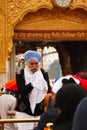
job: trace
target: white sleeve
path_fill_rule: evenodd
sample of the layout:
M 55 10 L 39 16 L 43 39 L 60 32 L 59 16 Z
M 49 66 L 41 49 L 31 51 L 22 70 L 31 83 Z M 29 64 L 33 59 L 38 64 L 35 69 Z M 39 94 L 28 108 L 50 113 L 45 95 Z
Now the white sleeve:
M 17 104 L 17 101 L 15 97 L 11 95 L 10 96 L 10 110 L 14 110 Z

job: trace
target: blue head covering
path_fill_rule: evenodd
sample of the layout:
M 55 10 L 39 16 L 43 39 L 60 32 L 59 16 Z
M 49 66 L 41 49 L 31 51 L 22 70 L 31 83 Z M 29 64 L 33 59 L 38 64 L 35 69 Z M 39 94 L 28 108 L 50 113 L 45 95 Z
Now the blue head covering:
M 40 62 L 40 61 L 42 57 L 40 53 L 36 51 L 30 50 L 28 51 L 26 51 L 23 55 L 25 62 L 27 63 L 32 59 L 38 62 Z

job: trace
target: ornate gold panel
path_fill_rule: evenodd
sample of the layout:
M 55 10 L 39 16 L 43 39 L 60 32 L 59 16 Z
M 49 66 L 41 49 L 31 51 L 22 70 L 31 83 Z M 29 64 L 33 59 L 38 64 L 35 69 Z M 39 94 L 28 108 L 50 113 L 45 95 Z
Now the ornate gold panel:
M 37 12 L 29 13 L 25 15 L 21 22 L 20 22 L 16 25 L 15 30 L 85 30 L 87 27 L 87 13 L 86 11 L 82 9 L 78 9 L 72 10 L 70 8 L 64 9 L 58 8 L 56 7 L 50 10 L 46 9 L 43 10 L 43 9 L 38 10 Z
M 6 27 L 5 20 L 6 20 L 4 8 L 4 1 L 0 1 L 0 5 L 3 7 L 0 7 L 0 72 L 4 72 L 5 71 L 6 57 L 5 59 L 6 55 L 8 55 L 6 52 L 6 42 L 5 38 L 6 34 Z
M 28 24 L 28 27 L 32 29 L 43 29 L 42 27 L 45 27 L 48 31 L 51 25 L 52 27 L 52 29 L 66 29 L 71 28 L 74 24 L 74 30 L 75 28 L 78 29 L 85 29 L 87 28 L 86 21 L 87 21 L 86 16 L 87 18 L 87 11 L 86 13 L 87 7 L 87 0 L 73 0 L 72 4 L 71 4 L 69 9 L 66 9 L 66 11 L 63 9 L 57 9 L 55 5 L 54 6 L 51 0 L 0 0 L 0 53 L 1 51 L 0 60 L 1 60 L 0 65 L 0 72 L 6 72 L 6 60 L 9 59 L 10 59 L 10 55 L 12 51 L 13 44 L 12 42 L 14 34 L 14 29 L 19 28 L 20 24 L 19 27 L 17 24 L 22 21 L 22 19 L 24 20 L 24 17 L 26 14 L 30 13 L 30 20 L 31 24 Z M 45 17 L 38 17 L 39 12 L 40 8 L 42 10 L 43 14 L 41 14 Z M 71 9 L 75 9 L 77 8 L 82 8 L 83 10 L 79 12 L 79 10 L 75 12 Z M 22 24 L 21 22 L 21 27 L 25 27 L 24 22 Z M 54 16 L 50 13 L 54 13 L 52 12 L 56 13 Z M 77 17 L 76 18 L 76 14 L 77 12 L 77 16 L 79 15 L 79 17 Z M 66 26 L 67 23 L 70 26 Z M 34 16 L 37 15 L 37 17 Z M 82 21 L 83 18 L 83 23 Z M 69 13 L 69 17 L 68 15 Z M 50 22 L 50 26 L 49 24 Z M 31 27 L 32 24 L 32 28 Z M 54 8 L 56 9 L 53 9 Z M 56 12 L 57 11 L 59 12 Z M 23 24 L 23 26 L 22 25 Z
M 72 4 L 70 6 L 72 9 L 81 8 L 87 11 L 87 0 L 72 0 Z
M 0 11 L 1 9 L 0 14 L 0 43 L 1 49 L 0 47 L 1 51 L 0 49 L 1 54 L 0 56 L 1 60 L 0 65 L 0 72 L 6 72 L 6 60 L 10 59 L 10 55 L 12 51 L 13 44 L 12 42 L 14 33 L 14 29 L 17 23 L 22 20 L 23 16 L 29 12 L 35 12 L 40 8 L 47 8 L 51 9 L 53 6 L 51 2 L 49 1 L 51 0 L 22 0 L 24 1 L 20 0 L 0 0 Z

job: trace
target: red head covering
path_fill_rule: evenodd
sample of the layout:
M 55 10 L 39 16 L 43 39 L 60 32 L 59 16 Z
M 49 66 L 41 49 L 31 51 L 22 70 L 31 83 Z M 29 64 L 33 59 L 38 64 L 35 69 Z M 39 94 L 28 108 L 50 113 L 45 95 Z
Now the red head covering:
M 18 89 L 16 82 L 16 80 L 14 79 L 9 80 L 7 83 L 6 83 L 4 87 L 7 89 L 5 90 L 15 91 L 19 90 Z

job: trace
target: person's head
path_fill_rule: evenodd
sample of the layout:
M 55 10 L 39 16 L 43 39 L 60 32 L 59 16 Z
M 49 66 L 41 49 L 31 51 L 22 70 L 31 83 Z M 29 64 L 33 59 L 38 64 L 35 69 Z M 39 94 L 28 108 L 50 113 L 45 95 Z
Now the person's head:
M 56 106 L 62 111 L 63 119 L 64 117 L 66 121 L 66 119 L 71 119 L 73 116 L 76 108 L 78 104 L 81 100 L 83 98 L 86 96 L 87 96 L 87 93 L 81 86 L 74 83 L 70 83 L 65 85 L 61 88 L 60 89 L 57 93 L 56 96 Z
M 30 50 L 28 52 L 27 50 L 24 54 L 24 59 L 27 64 L 29 68 L 33 73 L 37 71 L 39 67 L 39 62 L 41 61 L 42 57 L 40 53 L 36 51 Z
M 15 96 L 16 91 L 17 93 L 18 88 L 16 82 L 16 80 L 14 79 L 12 79 L 8 81 L 5 83 L 6 84 L 2 86 L 4 87 L 0 88 L 0 95 L 5 94 L 11 94 Z
M 18 89 L 16 82 L 16 80 L 14 79 L 10 79 L 12 80 L 7 81 L 5 85 L 4 86 L 7 91 L 17 91 Z
M 59 80 L 62 79 L 61 82 L 62 83 L 61 86 L 62 87 L 68 84 L 75 83 L 76 83 L 74 79 L 70 77 L 69 79 L 66 79 L 66 76 L 65 78 L 61 79 L 63 78 L 59 78 Z M 56 93 L 52 92 L 52 103 L 55 107 L 55 103 Z M 59 87 L 56 88 L 60 87 L 58 86 L 60 84 L 56 85 Z M 59 90 L 60 89 L 56 90 L 59 91 Z M 58 93 L 58 92 L 57 91 L 57 93 Z
M 86 97 L 82 99 L 78 105 L 75 112 L 74 119 L 73 121 L 72 130 L 87 130 L 87 97 Z

